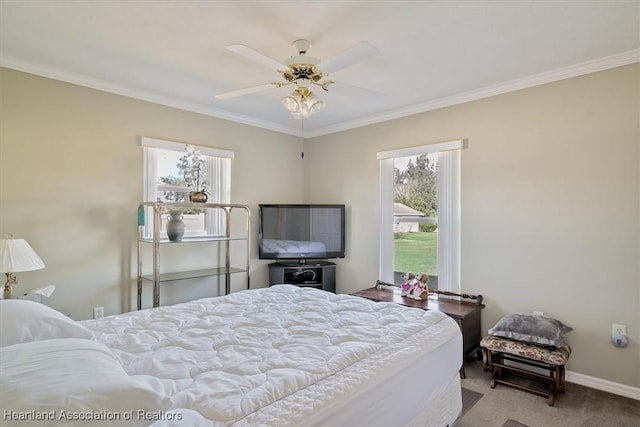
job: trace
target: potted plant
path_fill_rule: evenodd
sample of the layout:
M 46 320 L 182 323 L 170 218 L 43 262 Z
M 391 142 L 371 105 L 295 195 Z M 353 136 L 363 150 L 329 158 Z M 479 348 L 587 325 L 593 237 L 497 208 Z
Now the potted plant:
M 206 189 L 207 183 L 206 164 L 204 160 L 200 158 L 200 152 L 193 145 L 186 145 L 185 149 L 186 153 L 180 158 L 176 166 L 177 167 L 179 176 L 167 176 L 158 178 L 161 184 L 173 187 L 183 187 L 189 190 L 185 192 L 177 191 L 164 191 L 163 195 L 166 201 L 184 202 L 188 201 L 195 202 L 207 202 L 208 196 Z
M 185 148 L 186 154 L 180 158 L 180 161 L 177 166 L 181 173 L 187 187 L 191 189 L 188 197 L 190 202 L 206 202 L 208 198 L 206 191 L 206 162 L 200 158 L 200 152 L 194 146 L 188 145 Z

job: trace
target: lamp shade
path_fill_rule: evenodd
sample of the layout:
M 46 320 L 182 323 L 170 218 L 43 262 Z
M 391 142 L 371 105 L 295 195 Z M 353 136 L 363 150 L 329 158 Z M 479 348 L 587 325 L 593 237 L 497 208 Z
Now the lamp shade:
M 28 243 L 23 239 L 16 239 L 9 238 L 5 239 L 0 239 L 0 272 L 9 273 L 37 270 L 45 267 L 44 263 Z

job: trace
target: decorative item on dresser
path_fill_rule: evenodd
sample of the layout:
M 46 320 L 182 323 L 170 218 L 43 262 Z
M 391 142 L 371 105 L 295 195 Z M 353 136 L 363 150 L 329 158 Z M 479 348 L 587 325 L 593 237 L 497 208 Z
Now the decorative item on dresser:
M 414 307 L 426 310 L 432 310 L 442 312 L 455 320 L 460 328 L 463 336 L 463 354 L 465 358 L 475 352 L 477 357 L 481 358 L 480 343 L 482 338 L 481 327 L 481 310 L 485 307 L 482 303 L 483 295 L 459 294 L 453 292 L 436 290 L 429 292 L 445 297 L 417 300 L 406 296 L 402 296 L 401 289 L 396 285 L 381 281 L 377 281 L 374 287 L 361 290 L 352 294 L 375 301 L 384 302 L 393 302 L 408 307 Z M 464 364 L 460 371 L 462 378 L 465 378 Z M 472 302 L 464 300 L 472 300 Z
M 38 270 L 44 268 L 45 264 L 28 243 L 23 239 L 15 239 L 10 234 L 4 239 L 0 239 L 0 272 L 4 272 L 6 276 L 6 281 L 4 286 L 3 295 L 4 299 L 8 299 L 12 298 L 12 286 L 17 284 L 17 279 L 14 273 L 18 272 Z

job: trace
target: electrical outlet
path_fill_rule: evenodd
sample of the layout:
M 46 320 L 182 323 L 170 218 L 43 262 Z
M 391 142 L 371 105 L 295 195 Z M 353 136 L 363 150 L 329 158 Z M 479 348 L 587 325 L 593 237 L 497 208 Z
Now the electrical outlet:
M 534 315 L 543 316 L 544 316 L 544 313 L 541 311 L 535 311 L 534 309 L 533 313 Z
M 104 317 L 104 307 L 100 306 L 98 307 L 94 307 L 93 310 L 93 317 L 94 319 L 98 319 Z
M 627 336 L 626 335 L 626 325 L 612 324 L 612 335 L 616 336 L 617 335 Z

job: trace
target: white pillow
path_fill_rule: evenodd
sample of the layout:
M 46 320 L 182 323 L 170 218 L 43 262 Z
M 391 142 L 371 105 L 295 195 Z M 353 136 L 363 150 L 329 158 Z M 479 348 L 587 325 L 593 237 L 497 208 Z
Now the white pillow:
M 140 416 L 139 411 L 146 413 L 165 411 L 169 405 L 169 399 L 138 378 L 129 376 L 104 344 L 84 339 L 53 339 L 0 347 L 0 398 L 5 422 L 15 419 L 15 426 L 40 426 L 44 425 L 77 426 L 147 426 L 153 422 Z M 31 419 L 19 422 L 16 418 L 22 414 L 31 414 L 55 418 L 53 420 Z
M 57 338 L 78 338 L 91 339 L 93 335 L 91 331 L 63 314 L 43 304 L 28 300 L 12 299 L 0 300 L 0 346 Z

